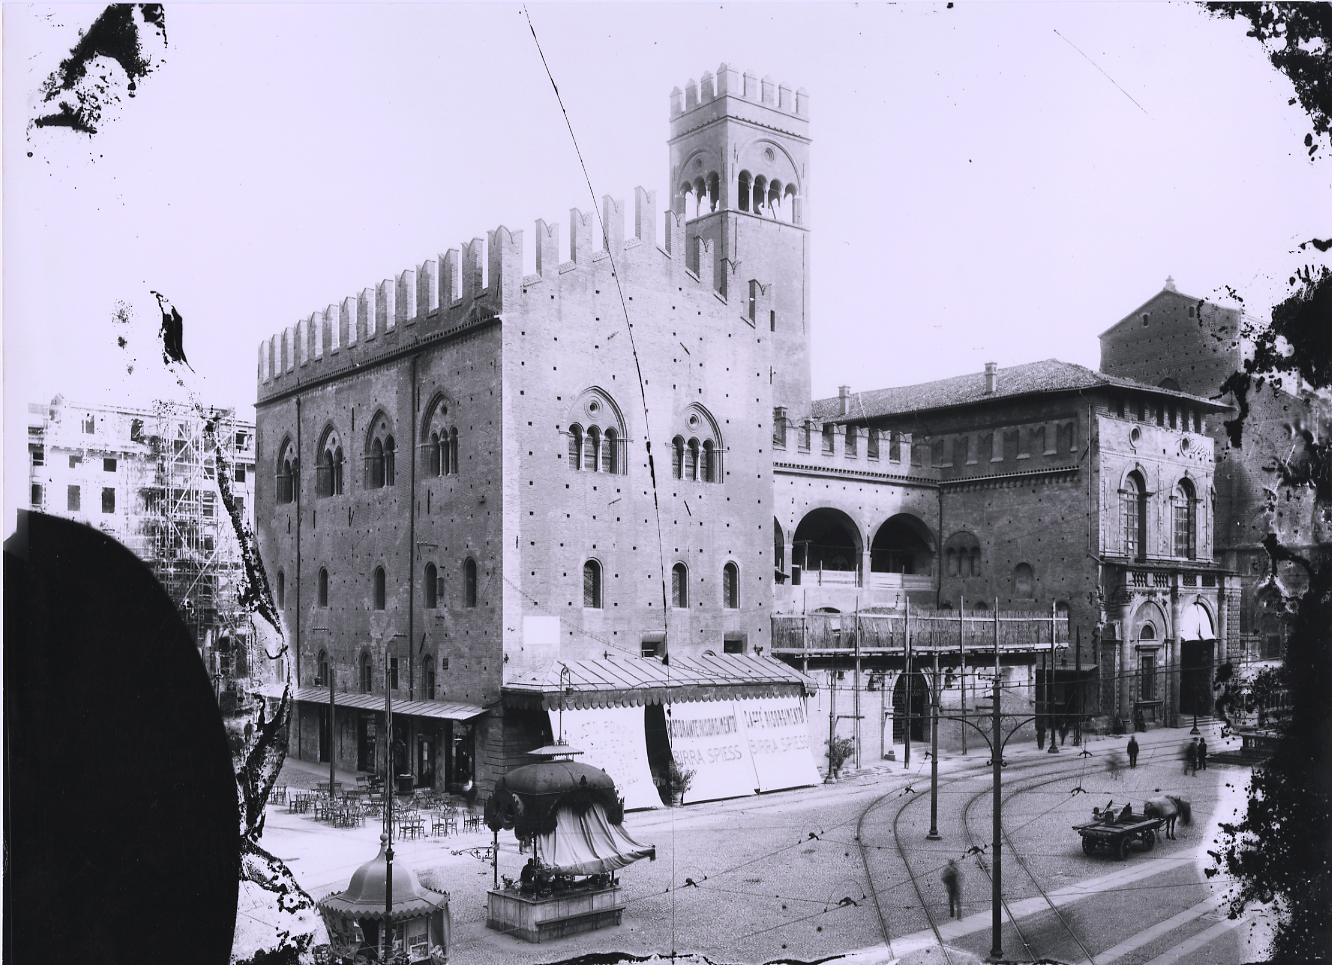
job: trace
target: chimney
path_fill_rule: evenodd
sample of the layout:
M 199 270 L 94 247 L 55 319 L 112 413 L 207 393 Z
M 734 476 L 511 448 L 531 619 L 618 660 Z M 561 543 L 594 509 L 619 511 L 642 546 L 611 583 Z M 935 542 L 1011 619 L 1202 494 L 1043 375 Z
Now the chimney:
M 840 415 L 844 416 L 849 415 L 851 391 L 850 386 L 844 385 L 839 387 L 839 405 Z
M 987 362 L 985 366 L 984 378 L 985 392 L 988 396 L 997 393 L 997 364 L 993 362 Z

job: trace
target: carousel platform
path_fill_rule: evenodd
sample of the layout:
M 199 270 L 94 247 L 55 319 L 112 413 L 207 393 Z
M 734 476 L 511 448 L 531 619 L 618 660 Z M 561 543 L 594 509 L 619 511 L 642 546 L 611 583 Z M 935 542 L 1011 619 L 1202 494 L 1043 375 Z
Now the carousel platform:
M 624 907 L 617 884 L 597 889 L 580 889 L 540 896 L 506 889 L 488 891 L 486 926 L 532 943 L 539 943 L 620 924 Z

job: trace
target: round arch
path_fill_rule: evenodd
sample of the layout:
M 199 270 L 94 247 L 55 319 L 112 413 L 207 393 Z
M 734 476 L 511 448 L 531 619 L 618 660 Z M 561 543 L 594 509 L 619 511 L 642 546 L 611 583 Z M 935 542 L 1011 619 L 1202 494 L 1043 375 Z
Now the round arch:
M 792 565 L 811 571 L 818 570 L 857 571 L 863 547 L 863 540 L 858 526 L 850 516 L 841 510 L 828 507 L 812 509 L 801 519 L 794 532 Z
M 1216 639 L 1214 616 L 1207 605 L 1199 598 L 1195 599 L 1181 607 L 1178 635 L 1181 640 L 1200 640 L 1207 641 Z
M 875 533 L 870 548 L 872 572 L 886 572 L 908 574 L 928 574 L 932 572 L 935 552 L 935 538 L 928 526 L 923 520 L 911 513 L 899 513 L 889 518 L 880 525 Z
M 1159 604 L 1151 600 L 1146 600 L 1141 603 L 1130 620 L 1129 640 L 1135 643 L 1143 638 L 1143 626 L 1152 626 L 1151 634 L 1147 639 L 1160 643 L 1170 636 L 1170 626 L 1167 614 Z

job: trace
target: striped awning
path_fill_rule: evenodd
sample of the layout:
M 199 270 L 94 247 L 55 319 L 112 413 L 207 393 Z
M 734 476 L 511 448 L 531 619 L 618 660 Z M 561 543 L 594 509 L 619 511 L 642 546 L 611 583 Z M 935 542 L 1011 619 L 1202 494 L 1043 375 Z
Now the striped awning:
M 813 680 L 792 667 L 769 657 L 747 654 L 672 656 L 668 665 L 657 658 L 608 655 L 600 659 L 555 662 L 547 668 L 509 681 L 502 689 L 507 706 L 539 706 L 545 709 L 579 709 L 695 701 L 705 701 L 813 694 L 818 688 Z
M 429 700 L 394 699 L 391 710 L 395 714 L 441 719 L 469 720 L 485 713 L 485 708 L 460 702 Z M 384 711 L 384 695 L 365 694 L 335 693 L 334 706 L 371 711 Z M 329 705 L 329 691 L 316 687 L 294 688 L 293 700 L 297 702 Z M 256 691 L 263 696 L 276 699 L 281 697 L 283 688 L 279 685 L 265 685 Z

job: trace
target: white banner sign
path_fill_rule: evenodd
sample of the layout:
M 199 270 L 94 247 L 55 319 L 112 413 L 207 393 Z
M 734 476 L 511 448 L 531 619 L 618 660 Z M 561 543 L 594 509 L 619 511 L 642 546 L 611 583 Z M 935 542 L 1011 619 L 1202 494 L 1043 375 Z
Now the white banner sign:
M 756 777 L 746 737 L 735 711 L 735 704 L 729 701 L 693 702 L 675 702 L 668 706 L 667 726 L 673 758 L 680 769 L 694 771 L 691 784 L 683 799 L 687 803 L 750 795 L 756 792 Z
M 741 700 L 736 702 L 737 715 L 745 732 L 760 791 L 766 791 L 819 784 L 821 780 L 812 755 L 805 702 L 801 697 L 789 696 Z
M 662 802 L 651 776 L 647 754 L 643 707 L 613 707 L 588 709 L 568 709 L 563 712 L 563 732 L 565 743 L 585 752 L 575 759 L 606 771 L 615 782 L 627 810 L 662 807 Z M 549 711 L 553 731 L 559 735 L 559 710 Z

